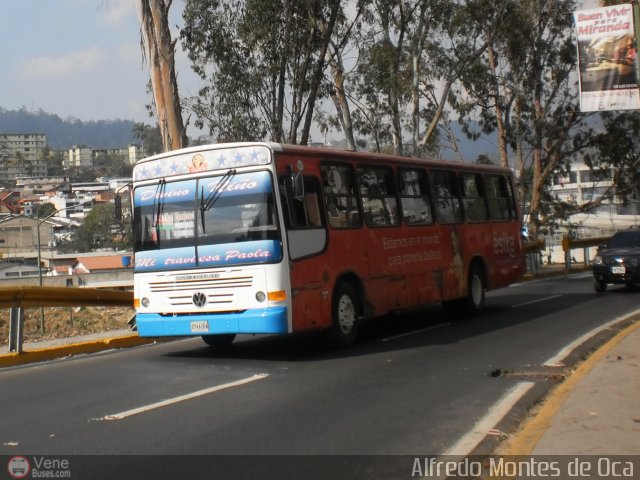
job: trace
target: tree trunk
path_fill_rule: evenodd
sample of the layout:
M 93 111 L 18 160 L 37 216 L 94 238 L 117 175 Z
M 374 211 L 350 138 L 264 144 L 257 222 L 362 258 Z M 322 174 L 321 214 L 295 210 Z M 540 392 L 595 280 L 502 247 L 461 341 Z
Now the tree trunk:
M 337 111 L 339 120 L 345 135 L 348 150 L 356 150 L 355 137 L 354 139 L 352 119 L 349 106 L 344 86 L 344 81 L 345 77 L 344 68 L 340 52 L 336 47 L 333 58 L 328 61 L 332 74 L 335 91 L 331 96 Z
M 168 21 L 168 12 L 173 0 L 140 0 L 140 17 L 142 41 L 149 64 L 152 89 L 155 103 L 157 119 L 162 138 L 164 151 L 179 149 L 187 145 L 186 128 L 183 121 L 176 77 L 174 56 L 175 50 L 175 41 L 172 41 Z
M 492 75 L 493 77 L 493 82 L 496 123 L 497 121 L 498 144 L 500 159 L 500 165 L 503 167 L 509 167 L 509 162 L 507 146 L 507 139 L 504 115 L 504 111 L 500 102 L 503 97 L 500 91 L 500 87 L 497 74 L 497 65 L 495 51 L 491 44 L 488 48 L 488 57 Z

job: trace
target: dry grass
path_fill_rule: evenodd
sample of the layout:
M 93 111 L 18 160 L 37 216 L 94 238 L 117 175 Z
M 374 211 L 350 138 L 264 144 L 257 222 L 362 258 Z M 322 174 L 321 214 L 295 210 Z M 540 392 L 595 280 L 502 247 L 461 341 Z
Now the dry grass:
M 135 312 L 133 308 L 117 307 L 48 307 L 44 309 L 44 334 L 40 330 L 40 308 L 25 309 L 24 342 L 40 341 L 115 330 L 128 328 L 128 322 Z M 0 314 L 0 345 L 8 345 L 10 309 L 4 309 Z

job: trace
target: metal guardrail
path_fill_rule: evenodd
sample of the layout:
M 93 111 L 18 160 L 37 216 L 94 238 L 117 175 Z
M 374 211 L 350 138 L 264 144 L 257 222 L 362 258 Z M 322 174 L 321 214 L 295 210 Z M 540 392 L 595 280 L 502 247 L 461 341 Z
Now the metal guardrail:
M 35 307 L 111 306 L 120 306 L 133 307 L 133 292 L 87 288 L 45 287 L 35 286 L 15 286 L 17 287 L 0 288 L 0 307 L 10 308 L 10 319 L 9 352 L 22 353 L 24 323 L 24 308 Z

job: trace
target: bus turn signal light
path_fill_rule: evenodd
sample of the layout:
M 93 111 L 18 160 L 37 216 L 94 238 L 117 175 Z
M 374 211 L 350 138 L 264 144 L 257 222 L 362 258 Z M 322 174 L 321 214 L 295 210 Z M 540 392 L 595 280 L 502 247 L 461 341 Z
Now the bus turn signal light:
M 284 291 L 270 291 L 272 292 L 268 292 L 268 300 L 271 301 L 277 302 L 281 302 L 286 300 L 286 292 Z

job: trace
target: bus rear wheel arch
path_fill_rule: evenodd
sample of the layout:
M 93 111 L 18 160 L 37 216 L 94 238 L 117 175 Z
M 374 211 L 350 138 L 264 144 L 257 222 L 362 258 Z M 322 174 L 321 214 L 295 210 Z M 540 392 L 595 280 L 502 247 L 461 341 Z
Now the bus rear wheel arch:
M 475 260 L 470 264 L 467 282 L 467 295 L 461 298 L 443 302 L 443 306 L 447 315 L 453 317 L 468 317 L 473 316 L 481 312 L 485 308 L 486 292 L 487 288 L 485 270 L 483 263 L 479 260 Z

